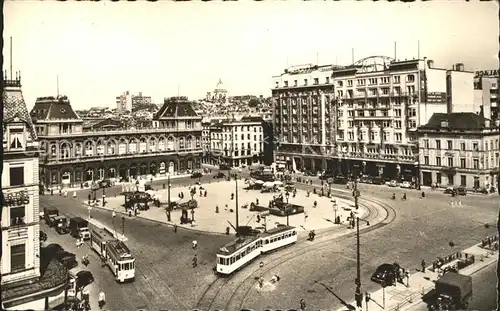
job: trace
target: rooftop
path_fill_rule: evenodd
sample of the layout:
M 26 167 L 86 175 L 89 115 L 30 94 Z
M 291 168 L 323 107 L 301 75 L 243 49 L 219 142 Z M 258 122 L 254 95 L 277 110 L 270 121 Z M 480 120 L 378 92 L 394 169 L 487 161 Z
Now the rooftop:
M 191 102 L 186 98 L 166 98 L 163 105 L 160 109 L 155 115 L 153 119 L 156 120 L 175 118 L 182 117 L 198 117 L 198 114 L 194 110 Z
M 46 120 L 80 120 L 80 117 L 75 113 L 67 96 L 61 96 L 55 97 L 51 96 L 49 97 L 41 97 L 37 98 L 34 106 L 30 114 L 33 121 Z
M 17 119 L 22 122 L 26 123 L 29 133 L 29 138 L 34 142 L 37 138 L 36 132 L 25 102 L 23 96 L 21 88 L 21 80 L 20 73 L 16 73 L 16 80 L 8 80 L 6 76 L 4 78 L 4 87 L 2 95 L 3 105 L 3 120 L 4 124 L 7 123 L 12 122 Z
M 443 129 L 463 131 L 470 130 L 483 130 L 487 128 L 486 121 L 490 121 L 490 126 L 494 126 L 494 123 L 484 117 L 483 115 L 470 112 L 464 112 L 462 113 L 434 113 L 427 124 L 420 127 L 419 126 L 419 130 L 438 130 Z

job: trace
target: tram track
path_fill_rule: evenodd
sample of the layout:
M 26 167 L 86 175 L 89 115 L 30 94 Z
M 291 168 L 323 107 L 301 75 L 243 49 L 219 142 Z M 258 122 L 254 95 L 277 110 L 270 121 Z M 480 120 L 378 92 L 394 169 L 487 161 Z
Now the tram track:
M 238 283 L 237 287 L 229 293 L 229 299 L 224 299 L 226 302 L 223 309 L 218 308 L 215 310 L 241 310 L 243 302 L 250 291 L 256 284 L 256 279 L 279 266 L 284 264 L 289 261 L 309 253 L 331 247 L 331 242 L 343 238 L 350 238 L 356 235 L 356 231 L 341 235 L 334 234 L 346 228 L 344 227 L 324 230 L 317 235 L 313 244 L 308 243 L 305 236 L 299 239 L 298 243 L 289 248 L 279 250 L 278 253 L 270 253 L 262 256 L 266 259 L 266 265 L 262 268 L 253 269 L 242 276 L 241 273 L 248 269 L 248 267 L 242 270 L 237 274 L 225 277 L 219 277 L 207 287 L 198 302 L 196 308 L 200 310 L 212 310 L 219 297 L 230 283 Z M 370 222 L 377 222 L 370 226 L 360 229 L 360 235 L 383 227 L 391 223 L 396 218 L 396 212 L 388 203 L 372 198 L 361 198 L 360 203 L 369 210 L 369 214 L 363 220 Z M 340 198 L 348 198 L 347 194 L 343 193 L 336 196 Z M 385 215 L 380 215 L 379 208 L 383 209 Z M 248 266 L 256 265 L 255 261 Z

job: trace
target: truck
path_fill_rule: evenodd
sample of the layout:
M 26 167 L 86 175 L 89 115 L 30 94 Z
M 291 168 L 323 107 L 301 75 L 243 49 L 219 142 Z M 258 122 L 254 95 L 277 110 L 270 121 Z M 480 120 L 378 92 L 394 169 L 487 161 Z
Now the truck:
M 472 277 L 453 272 L 447 272 L 435 282 L 435 288 L 430 296 L 429 305 L 429 310 L 464 310 L 468 308 L 468 304 L 473 294 L 472 285 Z
M 89 228 L 88 221 L 80 217 L 72 217 L 69 224 L 71 236 L 75 237 L 76 238 L 82 238 L 86 240 L 90 239 L 90 233 Z
M 67 220 L 66 216 L 60 215 L 62 216 L 58 216 L 54 217 L 53 223 L 55 228 L 56 232 L 61 235 L 67 234 L 70 232 L 68 224 L 68 218 Z

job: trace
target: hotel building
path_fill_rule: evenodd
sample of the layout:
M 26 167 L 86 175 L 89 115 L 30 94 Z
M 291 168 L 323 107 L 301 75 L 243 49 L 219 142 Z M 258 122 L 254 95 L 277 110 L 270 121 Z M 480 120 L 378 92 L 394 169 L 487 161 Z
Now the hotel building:
M 474 79 L 474 98 L 477 103 L 476 105 L 481 105 L 484 107 L 485 115 L 491 114 L 491 119 L 494 120 L 500 119 L 499 89 L 500 79 L 499 73 L 498 69 L 494 70 L 476 71 Z
M 3 163 L 2 182 L 3 204 L 1 221 L 2 233 L 2 253 L 0 265 L 1 275 L 1 292 L 2 310 L 23 310 L 30 309 L 41 310 L 56 306 L 62 302 L 64 288 L 67 277 L 67 272 L 61 264 L 55 261 L 45 262 L 41 256 L 40 248 L 39 203 L 39 152 L 37 135 L 22 94 L 20 74 L 17 74 L 15 80 L 4 77 L 3 102 Z
M 48 187 L 56 185 L 80 187 L 83 182 L 108 178 L 124 178 L 141 176 L 158 177 L 185 171 L 189 169 L 199 168 L 202 151 L 201 138 L 202 131 L 201 117 L 196 114 L 186 97 L 166 98 L 163 106 L 154 117 L 150 128 L 126 128 L 118 121 L 107 119 L 89 129 L 83 128 L 83 120 L 73 111 L 68 97 L 45 97 L 38 98 L 31 112 L 31 117 L 36 128 L 43 154 L 40 161 L 40 169 L 41 183 Z
M 454 86 L 470 78 L 471 92 L 473 74 L 464 70 L 463 64 L 457 64 L 454 69 L 458 73 L 449 78 L 451 70 L 435 68 L 432 60 L 420 59 L 397 61 L 388 57 L 375 56 L 362 59 L 349 66 L 316 66 L 310 65 L 288 68 L 281 75 L 273 77 L 274 85 L 272 92 L 275 101 L 273 121 L 274 132 L 279 141 L 275 155 L 277 164 L 285 165 L 291 170 L 333 171 L 337 174 L 348 175 L 356 173 L 415 181 L 418 176 L 418 149 L 416 131 L 419 125 L 426 124 L 434 113 L 446 113 L 450 109 L 455 109 L 455 101 L 462 106 L 466 104 L 460 101 L 461 89 Z M 472 110 L 472 96 L 469 109 Z
M 421 126 L 418 130 L 420 153 L 420 164 L 422 185 L 429 186 L 437 184 L 443 187 L 452 186 L 463 186 L 470 190 L 490 189 L 496 187 L 500 163 L 500 120 L 493 121 L 485 118 L 482 112 L 478 114 L 467 113 L 434 114 L 426 125 Z

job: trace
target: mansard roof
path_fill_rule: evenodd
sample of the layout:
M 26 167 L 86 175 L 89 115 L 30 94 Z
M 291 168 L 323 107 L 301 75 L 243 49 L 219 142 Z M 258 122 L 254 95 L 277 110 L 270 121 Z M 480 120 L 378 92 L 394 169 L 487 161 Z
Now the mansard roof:
M 484 116 L 470 112 L 463 112 L 461 113 L 434 113 L 431 117 L 427 124 L 420 127 L 420 129 L 425 130 L 436 130 L 442 128 L 442 122 L 446 122 L 447 124 L 446 128 L 452 130 L 481 130 L 486 128 L 486 119 Z
M 16 80 L 4 80 L 4 87 L 2 96 L 3 100 L 3 119 L 4 127 L 8 122 L 13 122 L 17 119 L 27 125 L 28 132 L 31 140 L 35 141 L 37 138 L 36 132 L 25 102 L 23 96 L 21 88 L 21 81 L 20 77 L 16 77 Z
M 154 120 L 159 120 L 163 119 L 189 117 L 199 117 L 193 108 L 192 103 L 185 99 L 167 98 L 169 99 L 165 99 L 164 104 L 156 114 L 154 117 Z
M 51 97 L 39 97 L 36 101 L 34 106 L 30 114 L 33 121 L 46 120 L 80 120 L 80 117 L 76 114 L 71 105 L 69 99 L 65 96 L 61 96 L 55 97 L 49 96 Z

